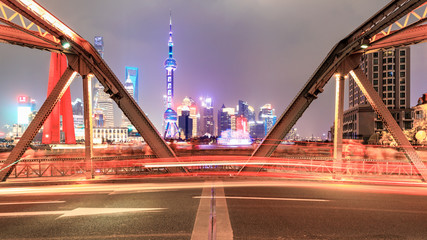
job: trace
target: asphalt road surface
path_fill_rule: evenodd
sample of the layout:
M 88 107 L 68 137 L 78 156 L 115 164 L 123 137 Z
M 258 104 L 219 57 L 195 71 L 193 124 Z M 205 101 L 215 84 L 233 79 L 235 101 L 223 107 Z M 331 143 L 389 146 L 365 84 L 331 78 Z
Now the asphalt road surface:
M 0 239 L 427 239 L 427 186 L 395 186 L 324 183 L 319 182 L 254 179 L 234 179 L 220 178 L 188 179 L 176 179 L 148 180 L 143 183 L 85 184 L 63 185 L 23 186 L 17 187 L 0 185 Z

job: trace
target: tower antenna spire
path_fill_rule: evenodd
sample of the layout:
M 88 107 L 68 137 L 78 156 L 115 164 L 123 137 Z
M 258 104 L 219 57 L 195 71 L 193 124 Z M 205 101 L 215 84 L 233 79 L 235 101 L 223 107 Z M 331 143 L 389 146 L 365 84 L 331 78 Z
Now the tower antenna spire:
M 172 12 L 170 8 L 170 32 L 172 32 Z

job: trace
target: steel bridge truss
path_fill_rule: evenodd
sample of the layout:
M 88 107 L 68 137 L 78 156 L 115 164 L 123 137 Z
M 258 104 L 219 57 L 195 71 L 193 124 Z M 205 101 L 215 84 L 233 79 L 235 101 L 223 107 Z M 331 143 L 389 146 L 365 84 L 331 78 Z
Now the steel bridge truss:
M 0 29 L 0 42 L 44 50 L 58 52 L 66 54 L 68 61 L 68 67 L 53 90 L 48 97 L 18 143 L 0 169 L 0 181 L 5 181 L 13 170 L 50 113 L 78 72 L 84 79 L 85 92 L 89 90 L 86 83 L 88 76 L 95 75 L 99 82 L 104 86 L 104 90 L 113 99 L 135 127 L 150 147 L 155 155 L 160 158 L 176 158 L 175 154 L 162 138 L 148 118 L 124 88 L 122 84 L 91 44 L 77 34 L 49 12 L 32 0 L 0 0 L 0 7 Z M 90 118 L 85 120 L 85 129 L 89 129 Z M 62 47 L 65 42 L 70 44 L 69 48 Z M 84 92 L 84 96 L 88 96 L 88 93 Z M 86 118 L 90 115 L 85 113 Z M 91 153 L 88 150 L 89 158 Z M 85 101 L 86 106 L 89 101 Z
M 346 37 L 335 45 L 324 60 L 277 121 L 248 161 L 249 164 L 254 157 L 269 157 L 309 106 L 318 96 L 334 74 L 338 73 L 343 76 L 349 73 L 355 78 L 358 85 L 374 109 L 381 118 L 396 141 L 402 148 L 408 160 L 415 166 L 423 181 L 427 180 L 427 169 L 403 133 L 401 128 L 396 123 L 363 72 L 359 68 L 359 62 L 361 54 L 368 53 L 375 50 L 399 47 L 427 41 L 427 26 L 423 25 L 427 20 L 427 7 L 426 0 L 394 0 L 387 5 Z M 342 128 L 342 121 L 335 124 Z M 341 142 L 336 145 L 342 146 Z M 245 169 L 244 165 L 241 170 Z

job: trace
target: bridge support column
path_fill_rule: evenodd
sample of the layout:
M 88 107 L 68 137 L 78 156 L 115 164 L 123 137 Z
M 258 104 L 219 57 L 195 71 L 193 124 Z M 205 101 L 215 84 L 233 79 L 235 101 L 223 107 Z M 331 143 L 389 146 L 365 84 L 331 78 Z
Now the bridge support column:
M 333 174 L 334 179 L 340 180 L 342 173 L 342 160 L 343 124 L 343 116 L 344 94 L 344 76 L 337 73 L 336 78 L 336 84 L 335 107 L 334 130 L 334 149 L 333 153 L 334 165 L 334 176 Z
M 38 112 L 35 117 L 26 130 L 17 144 L 13 149 L 7 159 L 1 167 L 0 170 L 0 181 L 5 181 L 12 172 L 18 162 L 30 145 L 35 136 L 38 132 L 49 115 L 60 100 L 70 85 L 77 73 L 72 68 L 68 67 L 63 74 L 53 89 L 50 93 Z
M 91 84 L 92 80 L 92 76 L 93 75 L 89 74 L 83 77 L 83 88 L 84 116 L 85 138 L 85 174 L 87 179 L 93 179 L 94 177 L 92 157 L 93 155 L 93 131 L 92 108 L 92 89 Z
M 349 72 L 361 90 L 366 97 L 368 101 L 376 112 L 381 118 L 385 124 L 388 130 L 392 135 L 394 139 L 399 145 L 403 151 L 406 157 L 415 167 L 420 175 L 421 175 L 422 181 L 426 182 L 427 176 L 427 169 L 415 150 L 410 143 L 404 134 L 402 130 L 385 105 L 377 92 L 376 92 L 371 83 L 361 69 L 359 67 Z

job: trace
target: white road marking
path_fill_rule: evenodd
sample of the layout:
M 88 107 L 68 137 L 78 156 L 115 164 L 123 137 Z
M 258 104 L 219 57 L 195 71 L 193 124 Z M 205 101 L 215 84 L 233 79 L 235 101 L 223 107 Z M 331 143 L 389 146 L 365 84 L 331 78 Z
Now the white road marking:
M 66 211 L 46 211 L 24 212 L 10 212 L 0 213 L 0 217 L 23 217 L 30 216 L 53 215 L 62 215 L 57 218 L 77 216 L 99 215 L 100 214 L 111 214 L 128 212 L 147 211 L 160 211 L 166 208 L 75 208 L 77 209 Z
M 0 206 L 3 205 L 20 205 L 37 204 L 43 204 L 60 203 L 65 203 L 65 201 L 35 201 L 31 202 L 0 202 Z
M 233 233 L 229 216 L 227 204 L 225 199 L 223 186 L 222 182 L 218 182 L 214 183 L 206 183 L 203 189 L 197 214 L 192 234 L 191 240 L 200 240 L 210 239 L 233 240 Z M 212 188 L 215 188 L 214 193 L 214 197 L 212 197 Z
M 225 240 L 232 240 L 233 238 L 233 231 L 231 225 L 228 209 L 227 205 L 226 198 L 222 184 L 222 182 L 218 182 L 220 183 L 216 183 L 215 193 L 216 207 L 216 239 Z
M 205 184 L 205 186 L 202 191 L 202 195 L 203 197 L 200 201 L 193 229 L 191 240 L 204 240 L 208 239 L 210 228 L 209 222 L 210 218 L 211 195 L 211 189 L 212 185 L 210 184 Z
M 271 200 L 290 201 L 301 201 L 318 202 L 327 202 L 331 200 L 321 199 L 308 199 L 290 198 L 275 198 L 257 197 L 248 197 L 230 196 L 218 196 L 215 198 L 222 199 L 220 198 L 227 199 L 235 199 L 254 200 Z M 195 196 L 192 198 L 207 198 L 204 196 Z

